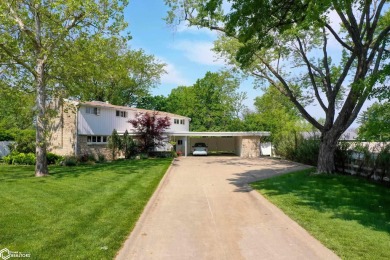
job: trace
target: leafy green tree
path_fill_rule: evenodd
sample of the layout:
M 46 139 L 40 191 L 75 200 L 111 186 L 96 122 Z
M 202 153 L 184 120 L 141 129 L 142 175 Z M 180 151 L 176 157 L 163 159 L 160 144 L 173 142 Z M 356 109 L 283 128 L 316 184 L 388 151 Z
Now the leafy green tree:
M 389 59 L 385 57 L 388 53 L 390 25 L 390 12 L 385 0 L 363 1 L 344 1 L 338 0 L 316 1 L 296 1 L 282 0 L 260 1 L 232 0 L 230 9 L 225 12 L 222 0 L 196 0 L 192 1 L 182 0 L 165 0 L 170 7 L 167 19 L 171 23 L 186 19 L 191 26 L 205 27 L 223 32 L 224 36 L 215 49 L 232 65 L 275 87 L 283 94 L 288 97 L 304 118 L 321 132 L 321 140 L 317 170 L 321 174 L 335 172 L 334 155 L 338 140 L 342 134 L 355 120 L 368 96 L 390 76 Z M 321 124 L 307 111 L 306 104 L 315 101 L 325 113 L 325 123 Z M 337 16 L 341 22 L 340 30 L 335 23 L 333 16 Z M 341 58 L 341 62 L 331 59 L 338 54 Z
M 107 101 L 112 104 L 126 106 L 136 105 L 139 99 L 149 96 L 150 89 L 154 87 L 159 83 L 160 77 L 164 72 L 164 64 L 157 61 L 154 56 L 145 54 L 143 50 L 133 50 L 128 48 L 127 39 L 116 37 L 109 37 L 99 34 L 92 37 L 87 41 L 80 39 L 74 42 L 72 47 L 73 51 L 66 53 L 67 57 L 67 63 L 59 72 L 73 90 L 73 94 L 83 100 L 88 100 Z M 87 64 L 87 66 L 80 66 L 80 64 Z
M 0 84 L 0 131 L 6 131 L 12 129 L 30 129 L 34 127 L 33 124 L 34 112 L 33 108 L 34 104 L 34 95 L 23 90 L 6 85 L 2 85 Z
M 362 114 L 359 119 L 359 123 L 362 123 L 358 130 L 358 134 L 359 138 L 364 140 L 371 141 L 382 141 L 386 142 L 390 141 L 390 102 L 383 103 L 375 103 L 366 110 Z
M 191 118 L 191 130 L 196 131 L 216 131 L 231 130 L 232 122 L 239 118 L 240 113 L 242 110 L 242 102 L 245 98 L 245 93 L 236 92 L 239 86 L 239 81 L 228 72 L 221 72 L 217 73 L 207 72 L 204 78 L 198 79 L 194 85 L 190 87 L 179 87 L 173 90 L 168 97 L 168 108 L 169 112 L 175 113 L 187 116 Z
M 35 93 L 36 133 L 36 161 L 35 176 L 43 176 L 48 174 L 46 155 L 49 115 L 47 105 L 47 101 L 57 96 L 64 88 L 59 79 L 61 69 L 67 63 L 66 54 L 73 51 L 73 42 L 82 40 L 86 43 L 92 35 L 98 34 L 111 35 L 118 35 L 126 26 L 123 17 L 123 10 L 128 1 L 110 0 L 59 0 L 47 1 L 19 0 L 17 1 L 0 1 L 0 11 L 1 15 L 0 26 L 1 39 L 0 44 L 0 60 L 8 74 L 12 74 L 14 80 L 28 85 L 28 89 Z M 89 63 L 85 62 L 84 67 Z
M 141 97 L 138 99 L 136 104 L 135 107 L 144 109 L 160 111 L 167 111 L 167 97 L 160 95 L 155 96 L 147 95 L 145 96 Z
M 308 124 L 304 122 L 303 118 L 300 116 L 299 112 L 289 99 L 283 95 L 274 87 L 270 86 L 264 90 L 264 94 L 260 97 L 256 97 L 254 105 L 255 105 L 256 111 L 251 113 L 246 113 L 243 119 L 245 130 L 250 131 L 271 131 L 271 140 L 275 147 L 277 155 L 288 157 L 290 151 L 296 149 L 298 139 L 300 138 L 302 132 L 309 130 Z

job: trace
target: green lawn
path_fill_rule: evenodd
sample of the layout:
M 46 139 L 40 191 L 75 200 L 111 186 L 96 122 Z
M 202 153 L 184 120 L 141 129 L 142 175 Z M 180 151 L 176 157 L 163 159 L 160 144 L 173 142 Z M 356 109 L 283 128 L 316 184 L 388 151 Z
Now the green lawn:
M 31 259 L 112 259 L 134 226 L 142 211 L 170 164 L 171 159 L 150 159 L 146 160 L 119 161 L 110 163 L 72 167 L 50 167 L 51 176 L 42 178 L 33 177 L 34 173 L 34 167 L 0 165 L 0 249 L 7 248 L 12 251 L 25 252 L 31 253 Z
M 333 251 L 343 259 L 390 259 L 390 189 L 367 181 L 347 176 L 325 175 L 312 175 L 313 170 L 305 170 L 251 184 L 253 188 L 257 190 L 303 227 L 326 246 Z

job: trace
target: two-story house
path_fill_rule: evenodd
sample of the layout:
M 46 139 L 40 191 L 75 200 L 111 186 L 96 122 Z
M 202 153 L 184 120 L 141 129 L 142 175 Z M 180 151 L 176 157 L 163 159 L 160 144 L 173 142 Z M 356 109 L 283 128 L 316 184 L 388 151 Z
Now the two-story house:
M 138 136 L 129 120 L 134 119 L 140 113 L 152 113 L 157 112 L 156 116 L 169 117 L 171 125 L 166 131 L 166 141 L 164 146 L 158 149 L 161 151 L 170 151 L 172 148 L 168 141 L 172 140 L 176 142 L 176 151 L 181 151 L 185 156 L 191 153 L 191 148 L 194 143 L 199 142 L 205 142 L 211 151 L 222 151 L 231 153 L 243 157 L 256 157 L 260 156 L 260 137 L 265 136 L 269 136 L 270 132 L 189 132 L 189 126 L 191 119 L 187 117 L 175 114 L 159 111 L 155 111 L 114 105 L 104 102 L 95 101 L 89 102 L 82 102 L 65 100 L 61 103 L 53 104 L 54 108 L 59 113 L 51 125 L 49 151 L 61 155 L 72 155 L 79 156 L 85 154 L 91 154 L 95 156 L 100 154 L 104 155 L 107 159 L 111 159 L 111 152 L 108 146 L 108 138 L 112 133 L 115 128 L 119 134 L 123 134 L 127 130 L 131 135 Z
M 108 138 L 112 133 L 115 128 L 120 136 L 127 130 L 131 136 L 136 134 L 129 120 L 136 118 L 137 114 L 142 113 L 152 113 L 156 112 L 156 116 L 165 117 L 169 117 L 171 125 L 166 131 L 167 133 L 174 132 L 188 132 L 189 128 L 190 118 L 183 116 L 165 112 L 155 111 L 114 105 L 104 102 L 95 101 L 91 102 L 64 101 L 62 104 L 57 105 L 58 115 L 52 125 L 49 150 L 60 155 L 74 155 L 78 156 L 86 153 L 95 155 L 102 154 L 109 158 L 111 153 L 108 147 Z M 167 141 L 165 146 L 159 149 L 170 151 L 171 147 Z

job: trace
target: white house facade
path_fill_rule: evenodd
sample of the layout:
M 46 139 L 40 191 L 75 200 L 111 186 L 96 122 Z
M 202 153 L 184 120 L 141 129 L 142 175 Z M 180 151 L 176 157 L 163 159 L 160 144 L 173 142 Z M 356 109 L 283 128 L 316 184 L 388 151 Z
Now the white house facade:
M 111 156 L 111 152 L 107 145 L 108 143 L 108 138 L 112 133 L 115 128 L 118 134 L 122 134 L 127 130 L 129 134 L 136 136 L 137 134 L 129 121 L 136 118 L 138 114 L 147 113 L 154 114 L 158 117 L 168 117 L 171 124 L 169 128 L 165 130 L 165 134 L 166 141 L 162 147 L 158 148 L 159 151 L 170 151 L 172 148 L 168 141 L 175 141 L 176 145 L 176 151 L 180 151 L 185 156 L 191 154 L 191 146 L 196 142 L 205 142 L 212 151 L 218 151 L 233 153 L 243 157 L 256 157 L 260 156 L 260 136 L 269 136 L 269 132 L 189 132 L 191 118 L 175 114 L 159 111 L 148 110 L 114 105 L 104 102 L 95 101 L 89 102 L 85 102 L 69 101 L 65 100 L 64 102 L 55 104 L 55 108 L 58 112 L 58 116 L 53 121 L 51 125 L 51 130 L 49 151 L 60 155 L 81 156 L 86 154 L 96 156 L 103 155 L 109 160 Z

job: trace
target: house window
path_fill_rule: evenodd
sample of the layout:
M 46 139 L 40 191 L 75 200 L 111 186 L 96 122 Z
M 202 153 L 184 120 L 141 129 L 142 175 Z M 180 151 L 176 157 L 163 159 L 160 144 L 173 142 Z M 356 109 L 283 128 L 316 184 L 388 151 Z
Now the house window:
M 89 114 L 100 115 L 100 108 L 96 107 L 86 107 L 86 113 Z
M 180 124 L 184 125 L 185 124 L 185 120 L 184 119 L 180 119 Z
M 174 124 L 179 124 L 179 119 L 174 119 Z
M 183 140 L 178 140 L 177 143 L 178 145 L 182 145 L 183 144 Z
M 87 136 L 87 143 L 90 144 L 106 144 L 107 142 L 107 136 Z
M 127 112 L 126 111 L 122 111 L 116 110 L 116 116 L 118 117 L 122 117 L 126 118 L 127 116 Z

